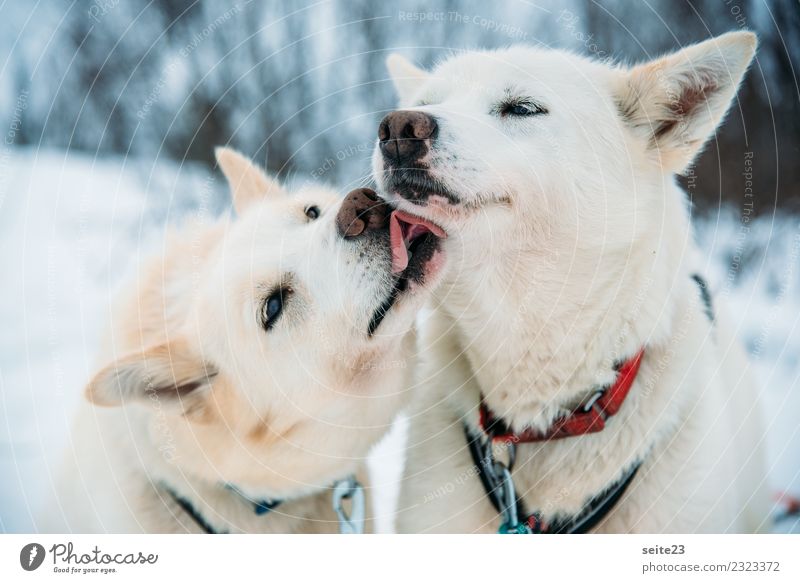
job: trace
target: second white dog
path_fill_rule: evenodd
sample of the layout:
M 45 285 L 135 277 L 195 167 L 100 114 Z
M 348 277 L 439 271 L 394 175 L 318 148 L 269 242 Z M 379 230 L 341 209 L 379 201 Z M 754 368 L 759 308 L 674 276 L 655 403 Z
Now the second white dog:
M 351 532 L 360 530 L 364 516 L 347 518 L 341 496 L 360 497 L 349 476 L 359 473 L 369 450 L 384 434 L 406 400 L 414 350 L 413 320 L 441 266 L 438 238 L 424 230 L 404 241 L 419 251 L 401 270 L 394 270 L 393 252 L 398 253 L 405 242 L 390 235 L 388 211 L 366 188 L 353 191 L 342 202 L 333 191 L 315 185 L 289 192 L 238 153 L 222 148 L 217 157 L 232 189 L 236 216 L 186 227 L 165 241 L 163 254 L 144 261 L 139 277 L 128 286 L 115 310 L 101 356 L 102 366 L 85 389 L 88 400 L 78 415 L 56 501 L 38 528 L 56 532 Z

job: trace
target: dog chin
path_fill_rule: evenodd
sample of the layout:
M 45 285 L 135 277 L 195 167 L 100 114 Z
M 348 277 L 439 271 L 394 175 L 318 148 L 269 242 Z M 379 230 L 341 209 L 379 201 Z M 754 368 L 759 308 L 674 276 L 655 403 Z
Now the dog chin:
M 424 267 L 424 274 L 418 278 L 403 278 L 401 285 L 387 291 L 386 299 L 373 315 L 368 326 L 368 337 L 405 334 L 413 324 L 417 313 L 421 306 L 427 299 L 429 292 L 438 284 L 445 262 L 445 253 L 440 249 L 436 249 Z
M 423 228 L 422 234 L 402 230 L 401 224 L 424 225 L 426 221 L 419 221 L 420 215 L 412 216 L 408 213 L 403 214 L 398 212 L 398 216 L 402 215 L 404 219 L 396 218 L 398 232 L 392 237 L 397 241 L 402 241 L 408 255 L 406 264 L 396 267 L 397 256 L 393 258 L 391 268 L 392 274 L 390 287 L 386 290 L 385 295 L 371 317 L 367 327 L 367 336 L 372 337 L 380 326 L 382 330 L 390 326 L 394 329 L 394 324 L 388 324 L 389 320 L 408 318 L 408 326 L 414 321 L 412 315 L 409 319 L 409 314 L 415 314 L 419 303 L 425 301 L 425 294 L 437 284 L 445 262 L 445 253 L 442 246 L 442 239 L 447 235 L 439 226 L 427 221 L 427 225 L 430 229 Z

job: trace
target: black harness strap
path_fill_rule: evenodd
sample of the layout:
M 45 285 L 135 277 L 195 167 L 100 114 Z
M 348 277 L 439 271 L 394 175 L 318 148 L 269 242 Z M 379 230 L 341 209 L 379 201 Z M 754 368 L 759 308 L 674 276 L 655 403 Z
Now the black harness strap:
M 169 486 L 163 485 L 167 492 L 173 499 L 193 520 L 206 534 L 229 534 L 227 531 L 223 532 L 217 532 L 188 499 L 179 495 Z M 256 515 L 265 515 L 280 504 L 281 500 L 270 501 L 264 500 L 254 500 L 250 498 L 233 486 L 227 484 L 226 488 L 240 497 L 245 501 L 251 504 Z
M 627 470 L 623 477 L 609 487 L 602 493 L 594 497 L 585 505 L 583 510 L 577 515 L 568 519 L 555 522 L 548 527 L 548 532 L 554 534 L 584 534 L 589 532 L 601 522 L 616 505 L 623 496 L 640 468 L 642 462 L 637 462 L 631 468 Z
M 707 281 L 699 274 L 696 273 L 691 275 L 691 277 L 699 287 L 701 299 L 704 305 L 704 312 L 711 323 L 714 323 L 715 317 L 712 298 Z
M 531 525 L 535 528 L 533 532 L 543 534 L 584 534 L 589 532 L 603 520 L 621 499 L 638 472 L 641 462 L 637 462 L 628 469 L 621 478 L 603 491 L 589 500 L 578 514 L 546 524 L 542 523 L 540 513 L 526 511 L 521 498 L 517 496 L 517 518 L 519 523 Z M 479 477 L 489 500 L 500 515 L 504 513 L 499 485 L 491 483 L 486 465 L 492 461 L 485 455 L 481 436 L 474 434 L 465 423 L 464 429 L 469 449 Z
M 492 463 L 490 458 L 487 457 L 482 446 L 482 438 L 470 431 L 468 426 L 464 424 L 464 429 L 465 435 L 474 464 L 477 470 L 477 474 L 490 501 L 498 513 L 502 514 L 503 510 L 502 505 L 502 495 L 499 491 L 499 485 L 491 482 L 489 478 L 490 472 L 486 465 Z M 522 500 L 518 496 L 517 501 L 517 509 L 521 509 Z
M 169 488 L 165 488 L 169 494 L 175 501 L 194 521 L 206 534 L 229 534 L 226 532 L 220 533 L 215 530 L 194 507 L 189 501 L 179 495 L 173 490 Z
M 484 450 L 481 446 L 481 437 L 470 431 L 466 423 L 464 425 L 464 435 L 467 439 L 467 444 L 469 447 L 469 452 L 472 457 L 472 461 L 478 471 L 478 476 L 480 479 L 487 497 L 496 511 L 502 515 L 503 509 L 497 484 L 492 484 L 489 478 L 489 474 L 486 465 L 492 463 L 490 458 L 485 455 Z M 517 497 L 517 516 L 520 516 L 520 499 Z

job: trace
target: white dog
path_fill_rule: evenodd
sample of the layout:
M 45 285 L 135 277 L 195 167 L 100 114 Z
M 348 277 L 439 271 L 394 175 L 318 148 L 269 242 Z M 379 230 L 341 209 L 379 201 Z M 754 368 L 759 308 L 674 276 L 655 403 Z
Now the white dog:
M 370 448 L 383 436 L 407 398 L 414 344 L 413 321 L 442 263 L 438 238 L 422 227 L 404 241 L 418 251 L 402 269 L 393 270 L 393 254 L 408 252 L 396 235 L 391 246 L 387 207 L 367 188 L 351 192 L 342 204 L 334 192 L 313 186 L 290 194 L 240 154 L 223 148 L 216 154 L 233 192 L 237 218 L 186 228 L 166 241 L 163 257 L 150 259 L 115 311 L 102 362 L 109 363 L 92 378 L 85 393 L 94 405 L 86 404 L 77 422 L 58 506 L 49 511 L 47 529 L 62 532 L 336 532 L 340 528 L 332 497 L 364 496 L 347 477 L 358 472 Z M 348 517 L 343 509 L 342 531 L 359 530 L 358 516 Z
M 404 108 L 383 119 L 373 163 L 378 186 L 392 205 L 440 225 L 447 233 L 448 270 L 435 294 L 433 314 L 421 334 L 425 361 L 412 410 L 407 463 L 398 513 L 400 531 L 496 532 L 730 532 L 759 530 L 769 520 L 760 447 L 763 437 L 746 359 L 704 282 L 692 238 L 686 197 L 674 175 L 686 171 L 725 115 L 757 47 L 754 34 L 737 31 L 632 68 L 593 61 L 565 52 L 521 47 L 453 56 L 428 73 L 395 55 L 387 61 Z

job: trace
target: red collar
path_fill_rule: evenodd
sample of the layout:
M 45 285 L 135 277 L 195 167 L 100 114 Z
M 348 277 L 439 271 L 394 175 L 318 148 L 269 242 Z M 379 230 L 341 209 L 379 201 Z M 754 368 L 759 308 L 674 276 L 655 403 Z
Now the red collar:
M 569 414 L 557 419 L 549 429 L 544 432 L 529 428 L 515 434 L 500 418 L 495 416 L 481 396 L 480 411 L 480 427 L 493 441 L 508 443 L 523 443 L 544 441 L 598 432 L 604 430 L 607 419 L 618 412 L 628 393 L 637 375 L 644 352 L 644 347 L 637 354 L 617 367 L 619 374 L 613 385 L 601 389 L 594 393 L 586 403 L 578 407 Z

